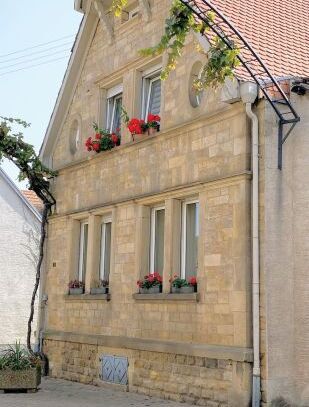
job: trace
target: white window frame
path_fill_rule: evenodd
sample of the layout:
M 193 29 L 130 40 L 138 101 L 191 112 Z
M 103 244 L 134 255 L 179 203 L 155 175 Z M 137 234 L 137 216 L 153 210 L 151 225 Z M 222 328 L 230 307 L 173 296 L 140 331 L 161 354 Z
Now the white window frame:
M 152 83 L 157 80 L 160 79 L 160 75 L 162 68 L 161 64 L 156 66 L 144 72 L 143 73 L 142 98 L 142 116 L 146 121 L 149 112 L 149 108 L 151 89 Z
M 149 270 L 150 268 L 150 273 L 154 273 L 154 267 L 155 251 L 155 247 L 156 227 L 156 212 L 160 210 L 164 210 L 165 212 L 165 206 L 163 205 L 159 205 L 161 206 L 156 206 L 151 208 L 151 223 L 150 228 L 151 232 L 150 239 L 150 265 Z
M 107 104 L 106 117 L 106 129 L 112 132 L 112 128 L 114 120 L 116 107 L 116 101 L 121 98 L 123 97 L 123 85 L 119 84 L 108 90 L 106 100 Z M 110 101 L 112 98 L 112 111 L 110 105 L 111 105 Z
M 99 279 L 102 280 L 107 280 L 106 276 L 105 263 L 105 258 L 106 254 L 105 249 L 106 249 L 105 245 L 106 241 L 106 225 L 110 223 L 111 225 L 111 235 L 112 233 L 112 216 L 110 215 L 102 218 L 101 227 L 100 233 L 101 233 L 100 255 L 99 274 Z M 112 251 L 112 241 L 111 244 L 110 251 Z M 110 257 L 111 259 L 111 254 Z
M 79 255 L 78 274 L 78 280 L 84 282 L 84 281 L 86 277 L 86 268 L 85 270 L 85 274 L 83 277 L 83 269 L 84 259 L 86 254 L 84 250 L 85 230 L 85 225 L 88 225 L 88 238 L 89 236 L 89 224 L 87 220 L 80 222 L 80 229 L 79 248 Z M 88 240 L 87 243 L 86 252 L 88 249 Z
M 182 215 L 181 230 L 181 268 L 180 272 L 181 278 L 186 278 L 186 249 L 187 237 L 186 232 L 187 210 L 187 206 L 190 204 L 198 203 L 199 205 L 199 199 L 195 198 L 197 199 L 188 199 L 182 202 L 182 206 L 181 211 Z M 198 231 L 200 231 L 200 226 L 199 217 L 198 220 Z

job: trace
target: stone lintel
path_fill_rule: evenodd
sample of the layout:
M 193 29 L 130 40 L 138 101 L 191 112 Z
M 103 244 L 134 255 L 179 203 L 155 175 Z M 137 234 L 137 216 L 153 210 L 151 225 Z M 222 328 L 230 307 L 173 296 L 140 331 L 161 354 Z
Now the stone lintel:
M 250 348 L 204 344 L 198 344 L 166 341 L 119 336 L 99 335 L 86 334 L 75 332 L 53 331 L 44 331 L 44 339 L 49 340 L 86 344 L 90 345 L 146 351 L 164 353 L 179 354 L 200 357 L 204 357 L 216 359 L 229 360 L 241 362 L 253 362 L 253 350 Z

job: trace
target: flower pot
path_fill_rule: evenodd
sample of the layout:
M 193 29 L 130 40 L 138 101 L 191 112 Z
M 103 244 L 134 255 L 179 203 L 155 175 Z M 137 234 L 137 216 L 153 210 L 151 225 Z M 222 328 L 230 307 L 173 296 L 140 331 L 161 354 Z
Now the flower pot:
M 171 288 L 171 292 L 174 293 L 180 293 L 180 288 L 173 286 Z
M 148 134 L 149 136 L 152 135 L 156 134 L 158 131 L 158 127 L 149 127 L 148 130 Z
M 176 287 L 172 286 L 171 288 L 171 292 L 174 293 L 182 294 L 193 293 L 195 291 L 194 286 L 190 286 Z
M 97 287 L 95 288 L 91 288 L 90 290 L 90 294 L 95 295 L 103 294 L 107 294 L 109 289 L 108 287 Z
M 189 293 L 193 293 L 194 291 L 194 286 L 184 286 L 180 288 L 180 293 L 185 293 L 183 294 Z
M 156 294 L 161 292 L 162 287 L 158 285 L 148 288 L 140 288 L 139 291 L 140 294 Z
M 69 290 L 69 294 L 72 295 L 80 295 L 84 293 L 84 289 L 82 288 L 70 288 Z
M 40 367 L 35 367 L 30 369 L 22 370 L 18 370 L 14 371 L 9 369 L 0 370 L 0 390 L 21 390 L 19 389 L 28 390 L 26 389 L 36 390 L 41 382 L 41 371 Z

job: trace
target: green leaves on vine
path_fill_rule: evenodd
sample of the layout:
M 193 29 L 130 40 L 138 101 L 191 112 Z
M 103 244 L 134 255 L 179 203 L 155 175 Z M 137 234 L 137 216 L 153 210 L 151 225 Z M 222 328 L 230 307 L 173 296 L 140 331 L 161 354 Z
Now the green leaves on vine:
M 218 37 L 216 37 L 213 44 L 207 53 L 207 63 L 204 65 L 199 77 L 194 81 L 193 86 L 196 91 L 201 92 L 204 88 L 211 87 L 216 88 L 219 84 L 223 84 L 226 78 L 233 77 L 234 70 L 240 63 L 237 57 L 240 51 L 236 48 L 231 49 Z
M 21 131 L 13 132 L 11 125 L 16 124 L 24 128 L 31 126 L 26 122 L 19 119 L 3 117 L 0 116 L 1 121 L 0 124 L 0 163 L 3 158 L 6 158 L 13 162 L 20 170 L 19 177 L 19 181 L 28 179 L 30 187 L 40 184 L 48 189 L 49 183 L 47 178 L 57 175 L 56 172 L 50 170 L 44 166 L 36 154 L 33 146 L 25 142 Z
M 161 73 L 161 80 L 167 79 L 171 71 L 176 68 L 177 62 L 182 53 L 188 33 L 192 30 L 197 33 L 203 34 L 211 29 L 209 24 L 214 21 L 215 16 L 213 12 L 206 13 L 207 22 L 198 22 L 190 8 L 185 5 L 179 0 L 173 0 L 169 15 L 165 22 L 165 31 L 158 44 L 153 47 L 140 50 L 141 56 L 157 56 L 162 54 L 167 50 L 167 62 Z M 195 81 L 194 88 L 198 91 L 209 86 L 215 87 L 224 82 L 226 78 L 233 76 L 233 72 L 239 63 L 238 56 L 239 50 L 235 47 L 230 48 L 218 36 L 213 36 L 213 40 L 207 53 L 207 61 L 202 70 L 200 77 Z M 113 0 L 112 9 L 115 15 L 119 16 L 124 6 L 127 6 L 127 0 Z M 205 54 L 203 50 L 200 51 Z
M 129 0 L 113 0 L 111 8 L 111 10 L 114 14 L 117 17 L 121 16 L 122 11 L 125 6 L 127 5 L 128 1 Z

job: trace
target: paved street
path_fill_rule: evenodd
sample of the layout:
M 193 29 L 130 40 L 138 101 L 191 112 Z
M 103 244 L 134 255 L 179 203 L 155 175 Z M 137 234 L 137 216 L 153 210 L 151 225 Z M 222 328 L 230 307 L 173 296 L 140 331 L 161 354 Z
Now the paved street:
M 39 392 L 32 394 L 26 394 L 22 393 L 16 394 L 0 394 L 0 406 L 3 407 L 98 407 L 165 407 L 188 407 L 188 404 L 178 403 L 162 400 L 141 395 L 118 391 L 61 380 L 50 379 L 43 379 Z

